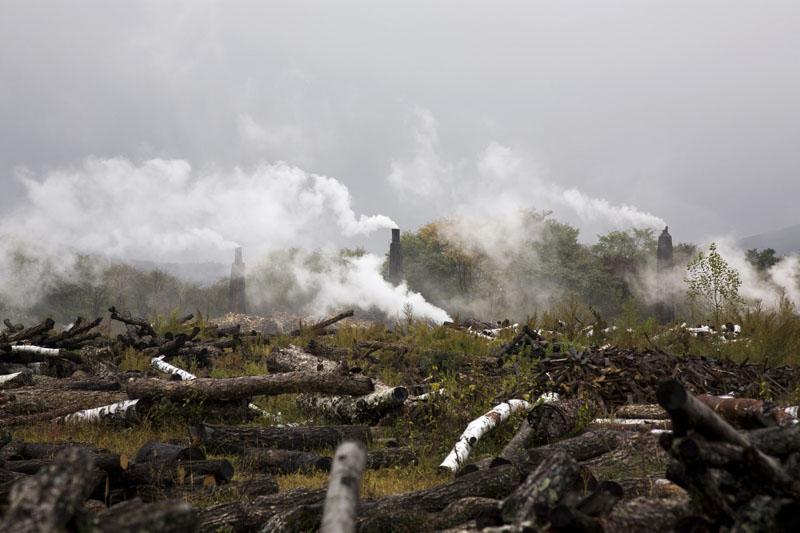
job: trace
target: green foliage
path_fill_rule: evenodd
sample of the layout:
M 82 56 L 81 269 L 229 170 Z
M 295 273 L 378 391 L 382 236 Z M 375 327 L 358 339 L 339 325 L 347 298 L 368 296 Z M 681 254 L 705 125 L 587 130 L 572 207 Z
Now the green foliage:
M 781 258 L 776 256 L 776 251 L 772 248 L 766 248 L 759 252 L 756 248 L 746 250 L 745 256 L 746 260 L 751 263 L 755 268 L 761 272 L 767 271 L 773 266 L 781 261 Z
M 714 323 L 717 327 L 722 323 L 722 319 L 738 310 L 744 302 L 737 292 L 742 283 L 737 271 L 731 267 L 727 263 L 716 250 L 716 243 L 711 243 L 707 256 L 701 251 L 696 258 L 687 265 L 688 275 L 684 280 L 688 287 L 687 294 L 687 300 L 692 308 L 708 309 L 713 315 Z

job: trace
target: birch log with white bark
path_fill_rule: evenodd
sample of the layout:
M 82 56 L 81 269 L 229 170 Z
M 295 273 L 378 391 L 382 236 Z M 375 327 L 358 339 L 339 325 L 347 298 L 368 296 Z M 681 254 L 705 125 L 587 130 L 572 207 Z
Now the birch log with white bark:
M 339 395 L 334 396 L 314 393 L 299 395 L 296 399 L 296 403 L 300 408 L 320 413 L 329 418 L 336 419 L 349 424 L 376 424 L 384 414 L 390 410 L 403 404 L 408 397 L 408 390 L 404 387 L 381 387 L 380 383 L 376 381 L 376 391 L 366 395 L 358 397 Z
M 135 422 L 140 418 L 137 409 L 139 399 L 119 402 L 113 404 L 80 411 L 65 416 L 61 419 L 65 422 L 76 423 L 84 422 L 87 423 L 97 423 L 109 421 Z
M 162 356 L 151 358 L 151 366 L 166 373 L 179 376 L 184 381 L 193 380 L 197 378 L 197 376 L 164 361 L 164 355 L 160 355 Z
M 31 372 L 25 371 L 21 371 L 12 374 L 0 375 L 0 390 L 16 388 L 31 384 L 33 379 Z
M 439 469 L 446 469 L 456 473 L 464 465 L 472 450 L 484 435 L 509 418 L 512 413 L 522 410 L 527 411 L 531 409 L 531 405 L 526 400 L 512 399 L 498 405 L 480 417 L 472 421 L 461 435 L 450 453 L 439 466 Z
M 341 444 L 336 450 L 331 471 L 324 507 L 322 522 L 320 529 L 321 533 L 355 533 L 355 521 L 362 478 L 364 473 L 366 461 L 366 452 L 364 446 L 360 442 L 348 441 Z
M 15 345 L 11 347 L 12 352 L 21 353 L 31 353 L 41 355 L 47 355 L 56 356 L 60 355 L 60 349 L 56 348 L 48 348 L 30 345 Z

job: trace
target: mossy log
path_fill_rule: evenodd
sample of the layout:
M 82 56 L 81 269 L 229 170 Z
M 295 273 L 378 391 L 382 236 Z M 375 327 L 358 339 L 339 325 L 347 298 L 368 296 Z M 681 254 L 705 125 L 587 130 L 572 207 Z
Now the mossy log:
M 527 416 L 527 421 L 533 432 L 531 441 L 536 445 L 544 444 L 559 438 L 575 430 L 579 423 L 582 411 L 588 411 L 587 402 L 575 399 L 569 399 L 552 402 L 547 402 L 534 406 Z
M 287 428 L 276 427 L 232 426 L 203 424 L 189 428 L 190 436 L 210 450 L 237 453 L 245 453 L 248 448 L 274 448 L 305 451 L 323 447 L 334 447 L 345 440 L 355 440 L 368 444 L 372 439 L 371 429 L 367 426 L 318 426 Z
M 130 382 L 126 388 L 129 399 L 142 399 L 157 400 L 164 398 L 177 402 L 195 399 L 222 400 L 231 400 L 263 395 L 276 395 L 289 393 L 318 392 L 337 394 L 364 395 L 374 390 L 372 380 L 364 376 L 346 376 L 329 373 L 289 372 L 290 373 L 226 378 L 203 378 L 187 381 L 169 381 L 158 379 L 140 379 Z
M 501 503 L 501 514 L 505 523 L 519 523 L 530 520 L 546 521 L 550 510 L 554 508 L 562 497 L 569 491 L 580 489 L 583 482 L 580 473 L 580 468 L 577 462 L 562 451 L 551 454 Z

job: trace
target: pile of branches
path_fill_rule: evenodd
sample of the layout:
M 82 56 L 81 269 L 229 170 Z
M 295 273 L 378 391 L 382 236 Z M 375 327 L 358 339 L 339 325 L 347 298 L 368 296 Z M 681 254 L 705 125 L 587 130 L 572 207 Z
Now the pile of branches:
M 775 400 L 790 400 L 800 380 L 795 370 L 787 366 L 766 368 L 762 365 L 739 364 L 729 360 L 720 360 L 705 356 L 684 355 L 676 356 L 661 352 L 649 351 L 639 352 L 611 347 L 582 350 L 570 349 L 542 359 L 536 363 L 535 369 L 537 373 L 533 379 L 533 389 L 554 392 L 569 398 L 580 398 L 590 400 L 600 406 L 615 406 L 634 403 L 655 403 L 657 385 L 666 379 L 678 378 L 694 393 L 730 394 L 745 398 L 756 398 L 762 396 L 766 390 Z

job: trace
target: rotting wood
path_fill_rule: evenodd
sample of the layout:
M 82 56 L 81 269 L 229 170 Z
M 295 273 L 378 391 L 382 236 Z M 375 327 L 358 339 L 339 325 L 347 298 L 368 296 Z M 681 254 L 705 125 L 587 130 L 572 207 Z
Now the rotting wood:
M 344 440 L 357 440 L 366 444 L 372 441 L 372 432 L 368 426 L 315 426 L 290 428 L 266 427 L 243 427 L 202 424 L 189 428 L 189 435 L 212 451 L 225 451 L 235 453 L 243 453 L 249 448 L 274 448 L 305 451 L 325 447 L 334 447 Z
M 361 483 L 365 468 L 366 460 L 366 451 L 362 443 L 353 441 L 347 441 L 339 445 L 335 452 L 325 500 L 322 520 L 320 528 L 321 533 L 355 533 L 355 522 L 359 499 Z

